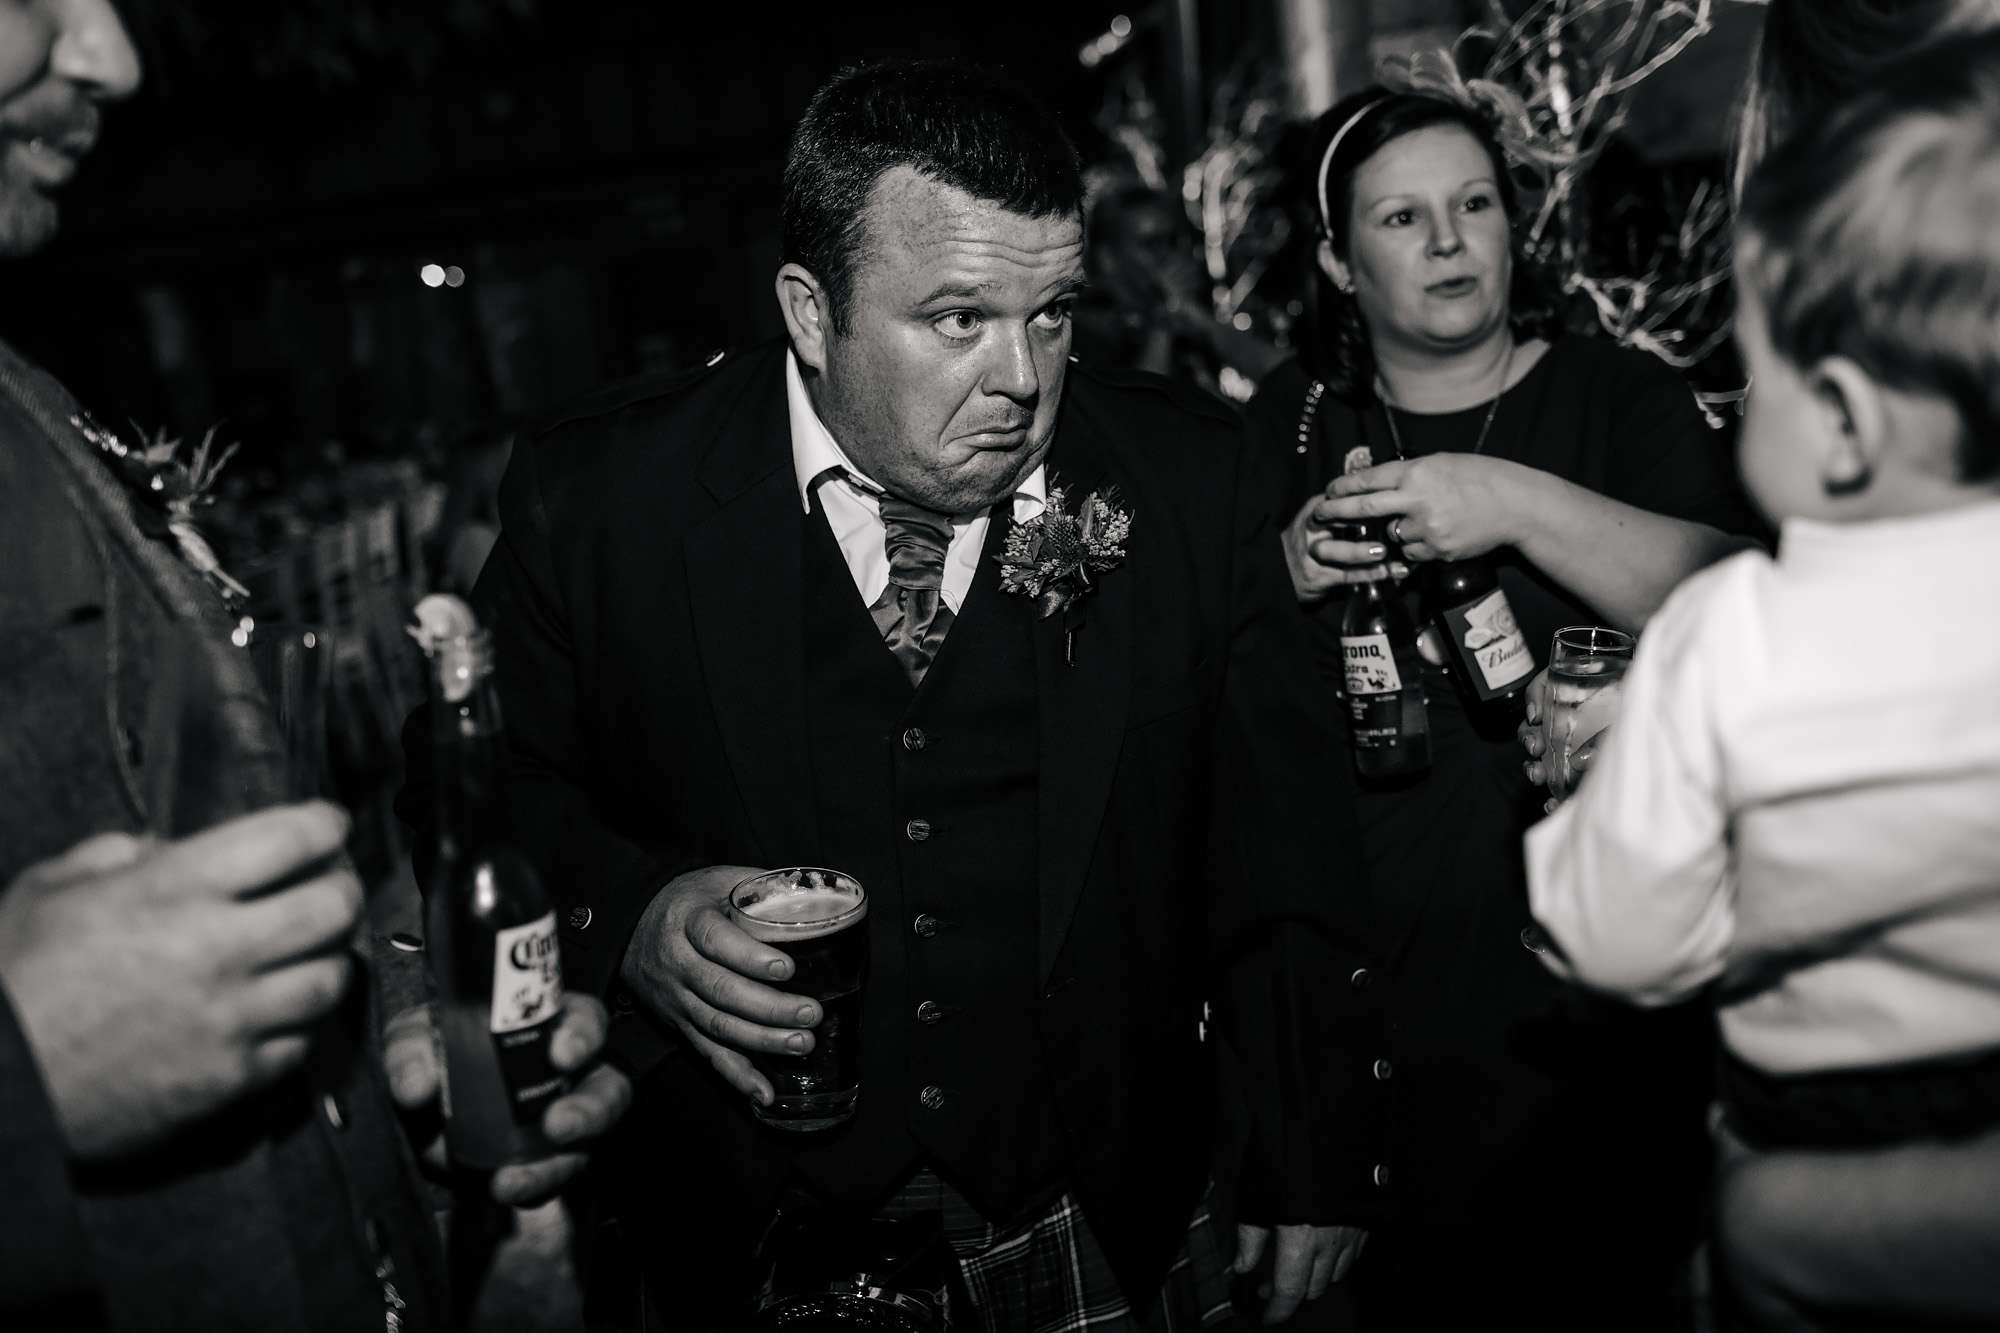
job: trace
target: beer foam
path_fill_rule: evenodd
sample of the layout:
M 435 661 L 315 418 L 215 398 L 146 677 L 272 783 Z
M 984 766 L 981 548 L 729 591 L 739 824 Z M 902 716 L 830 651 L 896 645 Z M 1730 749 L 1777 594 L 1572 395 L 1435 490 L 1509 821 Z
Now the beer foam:
M 808 887 L 795 892 L 776 892 L 734 912 L 743 928 L 749 935 L 762 941 L 796 943 L 830 934 L 866 918 L 867 899 L 839 888 Z M 829 875 L 828 880 L 851 885 L 852 881 Z

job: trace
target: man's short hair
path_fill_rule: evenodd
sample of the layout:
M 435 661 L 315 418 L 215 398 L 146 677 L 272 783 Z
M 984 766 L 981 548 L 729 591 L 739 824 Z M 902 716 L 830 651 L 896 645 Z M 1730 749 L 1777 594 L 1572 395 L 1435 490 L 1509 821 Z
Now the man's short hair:
M 1968 482 L 2000 478 L 2000 30 L 1932 47 L 1886 69 L 1873 86 L 1827 118 L 1800 128 L 1764 161 L 1748 184 L 1738 220 L 1747 280 L 1763 304 L 1774 349 L 1802 369 L 1832 355 L 1849 358 L 1881 383 L 1908 392 L 1944 396 L 1960 414 L 1959 476 Z
M 1081 216 L 1084 188 L 1076 149 L 1053 117 L 1020 89 L 990 71 L 950 61 L 887 60 L 844 68 L 815 94 L 792 137 L 783 176 L 782 231 L 784 260 L 804 267 L 818 279 L 828 295 L 834 328 L 845 333 L 856 266 L 866 247 L 864 212 L 877 179 L 895 166 L 908 165 L 926 177 L 1031 218 Z

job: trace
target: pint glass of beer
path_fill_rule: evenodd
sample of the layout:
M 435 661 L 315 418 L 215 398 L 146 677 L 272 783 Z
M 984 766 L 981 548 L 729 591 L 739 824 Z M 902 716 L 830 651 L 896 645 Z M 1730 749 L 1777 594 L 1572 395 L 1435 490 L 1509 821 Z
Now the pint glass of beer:
M 795 973 L 778 988 L 815 1000 L 823 1010 L 811 1051 L 800 1056 L 757 1053 L 751 1059 L 773 1086 L 772 1104 L 751 1107 L 758 1118 L 773 1127 L 797 1131 L 823 1130 L 845 1123 L 854 1113 L 860 1082 L 860 994 L 867 961 L 867 896 L 859 881 L 838 871 L 806 866 L 769 871 L 737 884 L 729 896 L 729 913 L 741 930 L 792 957 Z

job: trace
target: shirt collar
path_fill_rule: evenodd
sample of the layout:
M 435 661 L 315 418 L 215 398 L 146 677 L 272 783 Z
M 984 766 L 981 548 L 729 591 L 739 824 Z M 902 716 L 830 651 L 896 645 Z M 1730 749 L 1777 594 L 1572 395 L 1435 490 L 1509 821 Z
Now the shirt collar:
M 810 512 L 813 492 L 830 474 L 843 475 L 871 505 L 882 489 L 851 461 L 819 417 L 804 386 L 795 352 L 786 350 L 786 379 L 793 465 L 803 511 Z M 1039 463 L 1014 493 L 1013 518 L 1024 522 L 1039 515 L 1046 507 L 1046 466 Z
M 1779 564 L 1791 569 L 1813 570 L 1852 564 L 1899 569 L 1914 555 L 1941 560 L 1987 559 L 2000 549 L 2000 500 L 1979 500 L 1951 510 L 1897 518 L 1845 523 L 1836 523 L 1793 517 L 1780 524 L 1778 554 Z

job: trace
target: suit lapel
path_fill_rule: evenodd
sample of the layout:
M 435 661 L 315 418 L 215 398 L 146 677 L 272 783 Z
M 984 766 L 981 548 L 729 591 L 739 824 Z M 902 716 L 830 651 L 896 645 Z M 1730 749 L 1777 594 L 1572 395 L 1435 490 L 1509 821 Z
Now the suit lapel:
M 1041 978 L 1048 979 L 1072 920 L 1099 833 L 1122 742 L 1129 702 L 1134 626 L 1131 572 L 1121 567 L 1104 574 L 1076 605 L 1074 659 L 1067 655 L 1066 613 L 1059 612 L 1034 624 L 1039 714 L 1039 812 L 1038 817 L 1039 961 Z M 1050 479 L 1066 491 L 1065 508 L 1073 512 L 1089 492 L 1115 482 L 1098 442 L 1072 413 L 1051 453 Z
M 174 650 L 146 665 L 149 683 L 142 700 L 128 699 L 118 670 L 105 672 L 105 716 L 145 720 L 146 774 L 119 767 L 120 783 L 140 820 L 156 832 L 186 832 L 227 814 L 259 808 L 283 797 L 282 748 L 248 656 L 225 640 L 220 605 L 174 549 L 140 531 L 119 481 L 95 458 L 72 422 L 78 406 L 54 379 L 0 343 L 0 385 L 39 428 L 69 486 L 80 516 L 101 540 L 120 549 L 178 641 Z M 210 728 L 201 739 L 201 793 L 183 791 L 193 771 L 179 761 L 184 729 L 192 724 Z M 116 643 L 130 613 L 119 605 L 121 570 L 106 566 L 106 630 Z M 111 736 L 115 754 L 124 742 Z
M 801 502 L 791 464 L 790 430 L 781 352 L 745 395 L 744 405 L 719 428 L 699 475 L 718 508 L 691 528 L 685 540 L 688 595 L 705 679 L 719 732 L 765 865 L 797 864 L 815 856 L 819 845 L 810 769 L 804 749 L 805 695 Z

